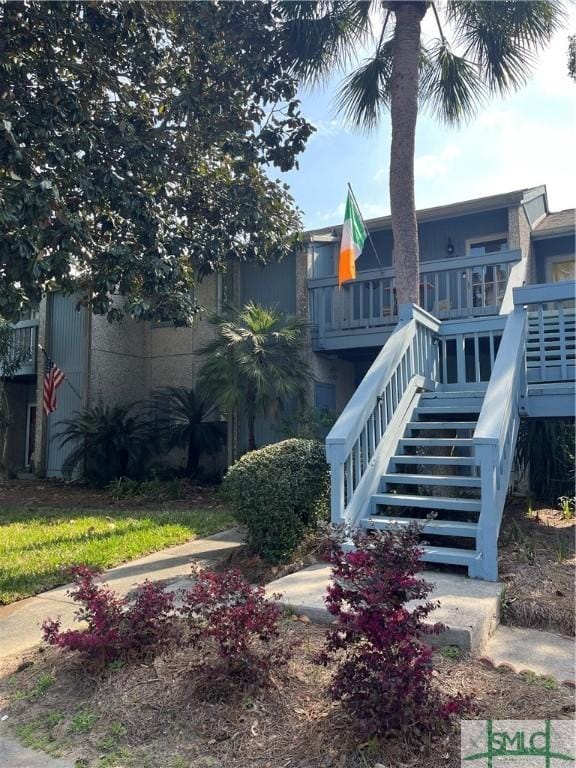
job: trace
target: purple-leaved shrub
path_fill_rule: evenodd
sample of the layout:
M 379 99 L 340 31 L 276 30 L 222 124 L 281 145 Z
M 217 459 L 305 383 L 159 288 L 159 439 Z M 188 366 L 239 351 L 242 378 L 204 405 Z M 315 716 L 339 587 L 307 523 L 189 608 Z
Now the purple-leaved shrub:
M 266 597 L 264 587 L 252 587 L 237 569 L 218 572 L 199 569 L 195 571 L 195 584 L 185 593 L 182 613 L 187 621 L 192 644 L 201 651 L 201 655 L 206 658 L 211 648 L 215 649 L 218 661 L 213 671 L 228 677 L 236 677 L 258 685 L 266 685 L 270 680 L 271 673 L 286 664 L 292 655 L 292 645 L 284 639 L 280 640 L 279 623 L 283 612 L 274 602 Z
M 430 732 L 440 731 L 447 723 L 470 707 L 470 700 L 465 696 L 443 697 L 433 681 L 432 648 L 423 640 L 428 633 L 441 631 L 442 625 L 426 626 L 424 621 L 438 604 L 427 600 L 432 589 L 431 585 L 417 575 L 420 552 L 417 541 L 418 528 L 371 534 L 356 532 L 353 536 L 355 551 L 345 551 L 339 541 L 332 547 L 329 558 L 332 565 L 333 579 L 326 598 L 327 609 L 335 618 L 335 623 L 327 632 L 325 648 L 318 657 L 321 664 L 337 663 L 330 685 L 330 697 L 341 702 L 350 713 L 361 722 L 369 734 L 378 734 L 415 728 Z M 408 609 L 407 604 L 414 600 L 422 601 L 418 606 Z
M 162 652 L 177 640 L 179 632 L 177 621 L 173 613 L 173 595 L 164 591 L 160 586 L 146 581 L 139 589 L 133 602 L 118 596 L 106 586 L 96 583 L 97 571 L 86 566 L 77 566 L 71 569 L 74 579 L 74 586 L 68 593 L 80 606 L 77 616 L 78 620 L 87 622 L 87 628 L 61 631 L 61 620 L 46 619 L 42 625 L 44 640 L 49 644 L 80 653 L 93 664 L 102 665 L 120 659 L 143 658 Z

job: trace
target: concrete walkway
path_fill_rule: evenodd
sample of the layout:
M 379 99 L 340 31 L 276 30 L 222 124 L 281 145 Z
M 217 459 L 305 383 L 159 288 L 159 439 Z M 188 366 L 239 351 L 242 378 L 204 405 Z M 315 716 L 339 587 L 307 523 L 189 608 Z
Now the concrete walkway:
M 573 683 L 575 676 L 575 644 L 572 638 L 536 630 L 499 626 L 499 603 L 502 584 L 479 581 L 448 573 L 425 571 L 421 575 L 435 587 L 429 599 L 440 601 L 440 607 L 431 614 L 430 623 L 441 622 L 447 629 L 439 635 L 431 635 L 428 640 L 436 646 L 455 645 L 486 658 L 495 666 L 506 664 L 516 672 L 531 671 L 538 675 L 554 677 L 560 683 Z M 334 619 L 327 611 L 324 600 L 330 577 L 330 565 L 318 564 L 272 582 L 267 587 L 268 594 L 280 593 L 282 604 L 299 614 L 307 615 L 315 623 L 331 623 Z
M 74 768 L 74 762 L 69 760 L 51 757 L 43 752 L 33 750 L 20 745 L 18 741 L 2 734 L 4 723 L 0 724 L 0 765 L 3 768 Z
M 233 549 L 241 545 L 243 540 L 239 529 L 233 528 L 205 538 L 199 538 L 137 559 L 111 569 L 102 574 L 100 581 L 108 583 L 118 594 L 124 596 L 145 580 L 155 581 L 176 579 L 189 575 L 192 561 L 209 563 L 224 557 Z M 74 627 L 74 618 L 77 607 L 66 593 L 70 585 L 65 585 L 33 597 L 0 608 L 0 657 L 11 656 L 25 651 L 37 645 L 41 640 L 41 625 L 44 619 L 61 617 L 63 629 Z M 12 764 L 0 761 L 0 766 Z

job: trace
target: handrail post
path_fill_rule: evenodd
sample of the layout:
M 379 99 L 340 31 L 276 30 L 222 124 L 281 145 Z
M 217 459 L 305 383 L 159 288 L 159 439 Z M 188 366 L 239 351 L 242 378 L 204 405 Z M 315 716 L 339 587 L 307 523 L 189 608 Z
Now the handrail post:
M 498 581 L 498 525 L 496 504 L 498 464 L 497 445 L 493 444 L 481 444 L 476 447 L 476 456 L 477 462 L 480 466 L 481 484 L 481 510 L 478 523 L 478 536 L 477 541 L 482 557 L 480 569 L 480 573 L 475 574 L 488 581 Z
M 344 459 L 339 445 L 327 445 L 327 461 L 330 466 L 331 490 L 331 522 L 336 525 L 344 522 L 345 503 L 344 480 Z

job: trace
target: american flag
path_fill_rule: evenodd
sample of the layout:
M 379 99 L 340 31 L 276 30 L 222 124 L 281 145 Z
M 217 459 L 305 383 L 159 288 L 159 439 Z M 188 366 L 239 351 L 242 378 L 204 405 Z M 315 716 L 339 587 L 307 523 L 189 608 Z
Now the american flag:
M 56 391 L 65 378 L 64 373 L 54 363 L 50 357 L 46 356 L 45 361 L 44 379 L 43 400 L 44 413 L 47 415 L 55 411 L 57 406 Z

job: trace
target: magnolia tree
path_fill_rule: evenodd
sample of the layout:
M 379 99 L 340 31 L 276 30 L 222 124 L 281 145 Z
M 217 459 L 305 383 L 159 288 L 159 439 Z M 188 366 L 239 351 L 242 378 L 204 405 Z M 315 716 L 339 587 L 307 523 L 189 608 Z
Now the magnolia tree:
M 3 2 L 0 6 L 0 312 L 10 318 L 25 305 L 34 305 L 53 287 L 74 293 L 95 312 L 118 320 L 121 311 L 136 318 L 188 323 L 196 310 L 191 290 L 195 280 L 205 272 L 221 269 L 233 259 L 267 261 L 287 253 L 299 221 L 286 187 L 268 177 L 266 168 L 291 169 L 313 129 L 300 115 L 295 80 L 279 44 L 278 9 L 267 3 Z M 124 299 L 112 305 L 115 293 Z

